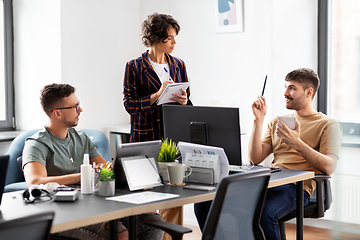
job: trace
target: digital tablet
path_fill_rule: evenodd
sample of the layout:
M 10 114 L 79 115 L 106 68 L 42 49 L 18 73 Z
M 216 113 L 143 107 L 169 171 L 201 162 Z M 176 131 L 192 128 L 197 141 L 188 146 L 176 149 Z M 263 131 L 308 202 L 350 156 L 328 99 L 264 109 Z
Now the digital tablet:
M 285 117 L 279 116 L 278 119 L 281 119 L 290 129 L 295 130 L 296 126 L 296 118 L 294 117 Z
M 126 187 L 128 187 L 128 183 L 125 174 L 121 160 L 121 158 L 128 157 L 138 156 L 142 156 L 146 155 L 149 158 L 154 157 L 152 158 L 158 159 L 158 154 L 161 146 L 162 140 L 157 140 L 155 141 L 150 141 L 130 143 L 122 143 L 117 146 L 117 151 L 116 158 L 113 165 L 114 166 L 114 170 L 116 182 L 115 183 L 116 189 L 120 189 Z M 161 174 L 161 171 L 158 172 Z
M 159 186 L 163 186 L 163 185 L 158 169 L 156 161 L 154 158 L 149 158 L 145 156 L 136 156 L 134 157 L 127 157 L 121 158 L 122 165 L 125 173 L 126 178 L 130 191 L 142 189 L 148 189 Z

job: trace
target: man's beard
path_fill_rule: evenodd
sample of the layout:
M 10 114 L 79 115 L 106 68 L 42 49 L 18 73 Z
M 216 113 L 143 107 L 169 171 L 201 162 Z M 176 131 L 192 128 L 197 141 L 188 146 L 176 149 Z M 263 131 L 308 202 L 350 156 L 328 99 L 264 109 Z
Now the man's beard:
M 293 110 L 294 109 L 296 110 L 297 103 L 293 101 L 295 100 L 294 99 L 290 97 L 288 97 L 286 96 L 285 98 L 291 101 L 287 102 L 286 103 L 286 108 L 289 109 Z
M 64 122 L 67 127 L 76 127 L 78 124 L 78 120 L 76 119 L 73 121 L 69 121 L 65 120 Z

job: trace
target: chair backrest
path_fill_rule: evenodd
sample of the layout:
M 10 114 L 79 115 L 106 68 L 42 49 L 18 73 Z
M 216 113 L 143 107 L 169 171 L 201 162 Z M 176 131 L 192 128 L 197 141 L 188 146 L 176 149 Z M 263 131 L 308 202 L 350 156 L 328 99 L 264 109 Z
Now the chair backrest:
M 21 182 L 25 181 L 22 171 L 18 164 L 17 159 L 22 156 L 22 152 L 24 147 L 26 138 L 30 137 L 39 131 L 39 129 L 32 129 L 22 133 L 13 140 L 6 154 L 10 156 L 9 164 L 8 169 L 8 173 L 6 178 L 5 185 L 12 183 Z M 111 158 L 109 141 L 104 133 L 98 130 L 90 129 L 79 129 L 85 132 L 93 141 L 99 153 L 106 161 L 110 162 Z
M 5 183 L 6 185 L 12 183 L 25 181 L 23 174 L 17 163 L 17 158 L 21 156 L 25 143 L 26 138 L 31 136 L 40 130 L 38 129 L 33 129 L 24 132 L 17 136 L 12 142 L 6 154 L 10 156 L 6 179 Z
M 109 140 L 105 134 L 102 131 L 93 129 L 78 129 L 86 133 L 94 143 L 99 153 L 107 162 L 111 162 L 111 154 Z
M 32 215 L 16 219 L 6 220 L 0 218 L 0 232 L 1 240 L 24 240 L 22 239 L 31 240 L 48 240 L 50 235 L 50 231 L 52 223 L 54 216 L 54 212 L 39 213 L 41 214 Z
M 0 156 L 0 204 L 1 206 L 2 196 L 4 191 L 6 175 L 7 175 L 7 169 L 9 160 L 9 156 L 7 155 L 3 155 L 5 156 Z
M 270 169 L 265 169 L 263 170 L 256 170 L 238 174 L 234 174 L 222 179 L 220 183 L 214 199 L 211 206 L 204 228 L 203 237 L 204 240 L 213 239 L 242 239 L 250 240 L 254 239 L 259 240 L 265 239 L 263 232 L 260 226 L 260 219 L 267 190 L 267 188 L 270 176 Z

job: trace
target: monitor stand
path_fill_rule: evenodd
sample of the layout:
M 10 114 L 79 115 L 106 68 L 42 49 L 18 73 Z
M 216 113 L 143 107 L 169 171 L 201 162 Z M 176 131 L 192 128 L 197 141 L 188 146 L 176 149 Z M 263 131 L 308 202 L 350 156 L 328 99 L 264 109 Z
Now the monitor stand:
M 206 122 L 191 122 L 189 125 L 190 131 L 190 135 L 191 143 L 193 143 L 205 145 L 209 145 L 208 130 L 208 124 L 207 126 Z

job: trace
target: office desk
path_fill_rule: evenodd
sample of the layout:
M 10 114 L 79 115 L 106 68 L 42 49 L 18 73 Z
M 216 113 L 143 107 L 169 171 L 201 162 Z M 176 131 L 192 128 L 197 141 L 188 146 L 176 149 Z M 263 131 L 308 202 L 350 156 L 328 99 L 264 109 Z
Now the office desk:
M 129 224 L 134 224 L 136 218 L 135 215 L 150 212 L 159 209 L 164 209 L 176 207 L 188 204 L 212 200 L 215 195 L 215 191 L 208 192 L 204 191 L 184 189 L 180 187 L 163 186 L 154 188 L 152 191 L 177 194 L 181 197 L 154 202 L 139 205 L 121 202 L 112 201 L 108 201 L 104 198 L 94 194 L 90 195 L 81 195 L 76 202 L 37 202 L 33 204 L 25 204 L 22 199 L 21 192 L 4 193 L 1 206 L 0 221 L 7 220 L 41 212 L 50 211 L 55 211 L 55 216 L 50 233 L 54 233 L 76 228 L 101 222 L 108 221 L 130 216 Z M 269 183 L 269 187 L 273 187 L 294 182 L 298 182 L 298 189 L 303 189 L 302 181 L 314 177 L 314 172 L 287 170 L 283 170 L 272 174 Z M 298 218 L 302 220 L 303 209 L 302 200 L 297 206 L 299 213 Z M 115 195 L 120 195 L 130 193 L 128 190 L 117 190 Z M 134 232 L 131 225 L 129 231 L 129 238 L 134 237 Z M 115 228 L 112 234 L 113 239 L 116 239 Z M 298 234 L 303 229 L 297 229 Z M 303 239 L 301 234 L 297 239 Z M 115 226 L 114 221 L 111 226 Z M 303 197 L 302 192 L 299 196 Z
M 51 233 L 61 232 L 67 230 L 98 223 L 117 219 L 130 216 L 129 223 L 129 233 L 135 233 L 134 229 L 136 218 L 135 216 L 140 214 L 154 211 L 158 209 L 165 209 L 184 205 L 196 202 L 208 201 L 213 199 L 215 192 L 208 192 L 183 189 L 182 187 L 172 187 L 166 186 L 154 188 L 152 191 L 177 194 L 181 196 L 176 198 L 139 205 L 122 202 L 112 201 L 108 201 L 104 198 L 95 194 L 87 195 L 80 195 L 78 200 L 74 202 L 54 202 L 50 201 L 44 202 L 37 202 L 30 204 L 25 204 L 22 199 L 22 191 L 4 193 L 0 210 L 0 222 L 41 212 L 50 211 L 54 211 L 55 215 L 51 229 Z M 116 195 L 121 195 L 131 193 L 127 190 L 116 190 Z M 113 233 L 117 230 L 113 220 L 111 225 L 116 228 L 111 233 L 116 236 L 118 235 Z M 114 237 L 111 239 L 118 239 Z

